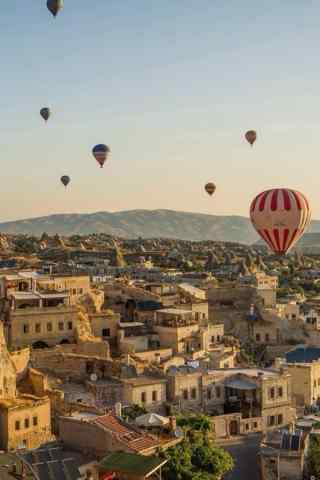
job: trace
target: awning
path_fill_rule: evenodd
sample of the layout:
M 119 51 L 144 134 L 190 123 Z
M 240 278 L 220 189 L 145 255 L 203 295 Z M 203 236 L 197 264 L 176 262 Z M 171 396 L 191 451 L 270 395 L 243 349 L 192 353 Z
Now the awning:
M 136 418 L 135 422 L 138 426 L 147 427 L 161 427 L 169 424 L 169 419 L 166 417 L 164 417 L 154 413 L 147 413 L 147 414 L 140 416 Z
M 234 379 L 227 380 L 225 384 L 226 387 L 238 390 L 255 390 L 257 387 L 257 385 L 245 379 L 233 378 Z

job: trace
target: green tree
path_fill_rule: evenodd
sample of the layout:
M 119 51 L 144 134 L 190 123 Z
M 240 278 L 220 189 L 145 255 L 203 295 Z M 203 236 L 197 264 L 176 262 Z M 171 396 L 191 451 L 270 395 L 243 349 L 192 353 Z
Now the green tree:
M 209 416 L 203 415 L 190 415 L 188 416 L 179 416 L 177 419 L 177 425 L 187 430 L 192 430 L 196 431 L 207 432 L 211 431 L 212 427 L 211 421 Z
M 124 416 L 125 416 L 131 420 L 135 420 L 138 417 L 147 413 L 147 410 L 142 406 L 135 404 L 133 404 L 133 405 L 124 409 Z
M 232 470 L 233 466 L 233 460 L 229 453 L 217 446 L 210 439 L 208 433 L 211 428 L 210 418 L 203 415 L 180 416 L 177 423 L 186 431 L 186 437 L 182 443 L 170 449 L 163 454 L 168 461 L 163 470 L 165 480 L 220 480 L 224 474 Z
M 320 439 L 317 437 L 313 436 L 310 440 L 309 450 L 308 457 L 308 468 L 309 474 L 310 476 L 314 475 L 316 479 L 320 479 Z

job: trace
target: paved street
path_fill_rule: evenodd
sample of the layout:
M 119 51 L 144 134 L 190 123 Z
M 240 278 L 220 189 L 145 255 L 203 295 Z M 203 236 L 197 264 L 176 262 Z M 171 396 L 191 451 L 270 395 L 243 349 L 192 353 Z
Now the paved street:
M 257 455 L 259 450 L 260 436 L 256 435 L 244 438 L 236 438 L 220 445 L 224 448 L 233 456 L 235 463 L 235 467 L 232 473 L 225 476 L 224 480 L 260 480 L 259 465 L 258 466 Z

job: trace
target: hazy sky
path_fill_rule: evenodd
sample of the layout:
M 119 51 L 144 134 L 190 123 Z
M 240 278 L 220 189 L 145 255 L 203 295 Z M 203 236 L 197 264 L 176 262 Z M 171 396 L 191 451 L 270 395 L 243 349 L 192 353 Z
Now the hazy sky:
M 0 123 L 1 195 L 0 220 L 67 212 L 113 211 L 140 208 L 162 208 L 218 214 L 247 214 L 252 197 L 264 189 L 275 186 L 287 186 L 299 189 L 310 198 L 314 218 L 320 218 L 319 162 L 320 158 L 320 27 L 320 0 L 271 0 L 258 2 L 254 0 L 65 0 L 65 9 L 54 19 L 46 8 L 46 0 L 2 0 L 0 19 Z M 91 156 L 91 147 L 97 143 L 106 143 L 112 148 L 112 158 L 102 171 Z M 252 150 L 243 139 L 243 132 L 254 127 L 260 137 Z M 47 126 L 39 116 L 39 108 L 49 105 L 54 112 Z M 214 181 L 218 186 L 213 199 L 202 192 L 205 181 Z M 59 183 L 59 176 L 69 174 L 73 181 L 66 193 Z

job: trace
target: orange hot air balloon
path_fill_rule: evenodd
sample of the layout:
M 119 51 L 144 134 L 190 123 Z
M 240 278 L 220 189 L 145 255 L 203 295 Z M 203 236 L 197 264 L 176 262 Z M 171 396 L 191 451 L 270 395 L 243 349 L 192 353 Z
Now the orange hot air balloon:
M 245 137 L 249 144 L 250 144 L 252 147 L 255 142 L 257 138 L 257 135 L 256 131 L 252 130 L 250 130 L 246 132 Z
M 252 224 L 258 233 L 269 246 L 274 253 L 285 255 L 301 237 L 310 223 L 311 217 L 311 212 L 308 201 L 302 193 L 291 189 L 283 188 L 277 188 L 265 191 L 256 196 L 251 205 L 250 210 L 250 216 Z
M 216 189 L 216 187 L 214 183 L 210 182 L 206 184 L 205 187 L 206 192 L 211 196 L 213 195 Z

